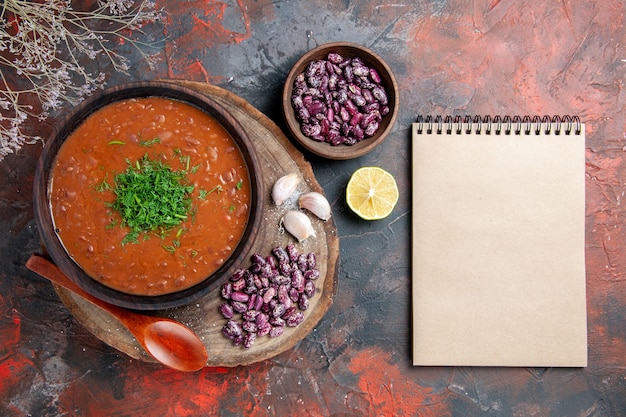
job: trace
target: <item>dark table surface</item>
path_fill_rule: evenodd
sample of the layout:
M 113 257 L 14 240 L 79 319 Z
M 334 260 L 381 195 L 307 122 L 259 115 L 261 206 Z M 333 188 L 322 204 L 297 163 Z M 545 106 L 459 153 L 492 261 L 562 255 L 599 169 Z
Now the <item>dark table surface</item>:
M 340 238 L 340 271 L 334 304 L 312 332 L 289 351 L 251 366 L 232 368 L 207 368 L 195 373 L 182 373 L 129 358 L 95 338 L 68 312 L 49 283 L 23 267 L 30 254 L 40 250 L 38 231 L 33 219 L 32 182 L 41 144 L 27 146 L 0 162 L 0 254 L 0 416 L 201 416 L 205 415 L 246 416 L 618 416 L 626 415 L 626 219 L 622 205 L 626 187 L 625 2 L 619 1 L 442 0 L 402 2 L 226 0 L 156 1 L 168 14 L 164 22 L 146 29 L 156 38 L 166 36 L 157 68 L 152 71 L 136 56 L 128 76 L 108 71 L 108 86 L 139 79 L 172 78 L 212 83 L 241 96 L 284 129 L 280 108 L 281 86 L 291 66 L 305 51 L 328 41 L 350 41 L 366 45 L 384 57 L 394 72 L 400 88 L 401 112 L 392 133 L 384 144 L 362 158 L 346 161 L 327 161 L 305 154 L 331 203 Z M 419 114 L 535 114 L 578 115 L 586 125 L 586 246 L 589 364 L 586 368 L 531 368 L 415 367 L 411 366 L 410 125 Z M 396 177 L 401 197 L 392 215 L 383 221 L 364 222 L 355 217 L 344 204 L 345 185 L 353 170 L 366 165 L 382 166 Z M 43 134 L 50 131 L 54 118 L 31 126 Z

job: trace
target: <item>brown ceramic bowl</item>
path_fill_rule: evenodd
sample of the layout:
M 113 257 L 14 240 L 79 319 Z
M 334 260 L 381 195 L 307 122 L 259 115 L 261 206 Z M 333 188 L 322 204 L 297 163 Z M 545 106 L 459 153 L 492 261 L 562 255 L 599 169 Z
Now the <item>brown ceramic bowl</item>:
M 85 101 L 71 111 L 59 125 L 54 135 L 47 141 L 37 166 L 34 183 L 34 197 L 35 219 L 47 251 L 52 259 L 68 277 L 86 291 L 98 298 L 115 305 L 138 310 L 160 310 L 186 305 L 214 290 L 238 268 L 249 259 L 251 249 L 260 226 L 264 191 L 260 166 L 248 136 L 237 120 L 217 102 L 207 96 L 184 87 L 165 82 L 138 82 L 109 89 Z M 251 185 L 251 195 L 249 216 L 243 236 L 234 251 L 218 270 L 199 283 L 187 289 L 162 295 L 133 295 L 116 290 L 102 284 L 86 274 L 67 252 L 54 228 L 49 194 L 51 170 L 57 153 L 66 139 L 89 115 L 111 103 L 120 100 L 156 96 L 181 101 L 206 112 L 220 123 L 235 141 L 241 152 L 248 169 L 249 180 Z
M 288 128 L 293 137 L 307 150 L 321 157 L 337 160 L 344 160 L 358 157 L 368 153 L 383 142 L 392 129 L 397 118 L 399 107 L 399 99 L 397 83 L 391 70 L 384 60 L 374 52 L 367 48 L 357 44 L 345 42 L 334 42 L 321 45 L 304 54 L 296 63 L 288 74 L 283 90 L 282 99 L 283 114 Z M 360 57 L 367 67 L 375 69 L 381 77 L 381 84 L 386 90 L 389 103 L 389 113 L 384 116 L 375 135 L 364 139 L 351 145 L 332 145 L 327 142 L 313 140 L 303 134 L 292 103 L 292 98 L 294 87 L 294 82 L 297 76 L 303 72 L 311 61 L 326 60 L 330 52 L 335 52 L 346 58 Z

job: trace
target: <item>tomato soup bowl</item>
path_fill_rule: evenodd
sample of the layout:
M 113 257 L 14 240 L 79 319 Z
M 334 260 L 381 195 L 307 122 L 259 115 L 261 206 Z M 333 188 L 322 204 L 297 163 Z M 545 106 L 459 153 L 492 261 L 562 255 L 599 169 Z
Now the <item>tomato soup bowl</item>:
M 47 140 L 37 165 L 34 181 L 34 197 L 35 220 L 48 255 L 72 281 L 97 298 L 118 306 L 136 310 L 162 310 L 188 305 L 215 290 L 248 260 L 261 223 L 264 192 L 261 167 L 252 144 L 244 128 L 219 102 L 206 95 L 173 83 L 148 81 L 126 84 L 108 89 L 86 100 L 63 117 L 54 134 Z M 120 220 L 122 211 L 115 212 L 112 202 L 117 194 L 118 174 L 131 170 L 151 158 L 184 175 L 184 179 L 194 186 L 188 193 L 190 207 L 186 222 L 169 229 L 158 236 L 145 232 L 141 238 L 120 243 L 120 233 L 127 233 L 128 224 Z M 145 119 L 146 128 L 132 127 L 138 135 L 112 136 L 116 128 L 106 127 L 111 123 L 116 123 L 133 112 L 118 110 L 112 121 L 100 122 L 85 138 L 109 132 L 104 145 L 79 145 L 73 155 L 68 138 L 86 128 L 93 116 L 116 106 L 139 103 L 146 108 L 149 100 L 166 101 L 166 109 L 151 119 Z M 182 147 L 167 144 L 173 133 L 145 136 L 140 135 L 171 119 L 169 107 L 177 109 L 181 107 L 193 112 L 177 125 L 194 125 L 206 115 L 218 123 L 216 128 L 202 127 L 203 131 L 222 132 L 219 141 L 232 140 L 233 145 L 221 149 L 219 144 L 208 143 L 208 136 L 187 133 Z M 78 213 L 67 216 L 67 227 L 61 220 L 67 207 L 74 208 L 77 192 L 61 188 L 64 180 L 58 172 L 69 175 L 69 183 L 91 183 L 78 192 L 88 204 L 95 204 L 95 208 L 78 207 Z M 239 215 L 236 234 L 226 226 L 223 232 L 201 223 L 205 212 L 218 212 L 220 224 Z M 235 155 L 240 164 L 223 172 L 212 172 L 222 154 Z M 167 279 L 152 278 L 163 272 L 157 268 L 180 262 L 182 271 L 167 272 L 174 284 L 167 284 Z M 78 164 L 76 170 L 64 162 L 68 159 L 96 159 L 84 164 L 98 166 L 91 171 Z M 240 204 L 211 201 L 219 197 L 236 196 L 241 190 L 246 190 Z M 114 237 L 110 243 L 86 243 L 82 240 L 96 239 L 112 231 Z M 90 216 L 84 212 L 98 212 L 103 210 L 107 219 L 81 220 Z M 85 267 L 82 258 L 98 258 L 101 265 Z M 128 165 L 109 169 L 120 154 Z M 145 273 L 131 271 L 137 264 L 145 265 Z M 218 259 L 209 261 L 209 251 L 219 252 Z M 188 280 L 190 266 L 199 277 Z M 212 271 L 202 274 L 202 267 L 209 264 Z M 73 217 L 80 219 L 77 227 L 70 225 Z M 145 284 L 145 290 L 138 290 L 135 281 Z M 62 235 L 73 228 L 78 230 L 75 235 Z M 143 247 L 144 240 L 153 242 L 150 248 Z M 189 239 L 191 248 L 185 248 L 184 240 Z M 219 205 L 208 209 L 202 208 L 207 204 Z M 111 156 L 104 156 L 108 150 L 112 150 Z

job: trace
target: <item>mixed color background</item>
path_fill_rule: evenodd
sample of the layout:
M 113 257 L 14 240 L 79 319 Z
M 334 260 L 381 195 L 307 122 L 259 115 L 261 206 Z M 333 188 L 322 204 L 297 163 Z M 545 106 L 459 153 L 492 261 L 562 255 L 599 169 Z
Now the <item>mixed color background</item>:
M 32 181 L 41 145 L 31 145 L 0 162 L 0 415 L 7 416 L 439 416 L 520 416 L 616 417 L 626 415 L 626 218 L 622 204 L 626 190 L 626 96 L 624 85 L 626 70 L 625 2 L 621 0 L 448 0 L 382 1 L 158 0 L 156 4 L 167 12 L 164 22 L 145 28 L 154 39 L 164 39 L 157 68 L 152 71 L 137 53 L 127 49 L 134 62 L 129 76 L 118 74 L 103 66 L 110 86 L 133 80 L 165 78 L 194 80 L 214 84 L 239 95 L 284 128 L 279 101 L 283 82 L 292 65 L 307 50 L 329 41 L 353 41 L 373 49 L 389 63 L 399 83 L 401 112 L 389 140 L 368 155 L 349 161 L 327 161 L 305 154 L 332 205 L 340 237 L 341 259 L 338 290 L 332 306 L 316 328 L 291 350 L 258 364 L 235 368 L 208 368 L 189 375 L 131 359 L 96 339 L 69 314 L 49 283 L 23 267 L 29 255 L 41 247 L 32 209 Z M 424 368 L 411 366 L 410 125 L 421 114 L 577 115 L 586 125 L 586 246 L 589 364 L 587 368 Z M 345 185 L 352 171 L 366 165 L 379 165 L 395 175 L 402 196 L 392 215 L 383 221 L 367 222 L 357 219 L 344 204 Z M 52 131 L 54 119 L 30 127 L 44 137 Z

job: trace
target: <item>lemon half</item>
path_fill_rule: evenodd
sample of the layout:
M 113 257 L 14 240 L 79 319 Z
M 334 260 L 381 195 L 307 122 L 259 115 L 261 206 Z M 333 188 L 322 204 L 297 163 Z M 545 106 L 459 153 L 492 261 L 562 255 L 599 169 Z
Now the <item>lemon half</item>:
M 366 220 L 377 220 L 385 218 L 389 216 L 393 210 L 399 198 L 399 191 L 395 179 L 390 173 L 379 167 L 362 167 L 355 171 L 349 179 L 346 190 L 346 202 L 349 208 L 360 217 Z

